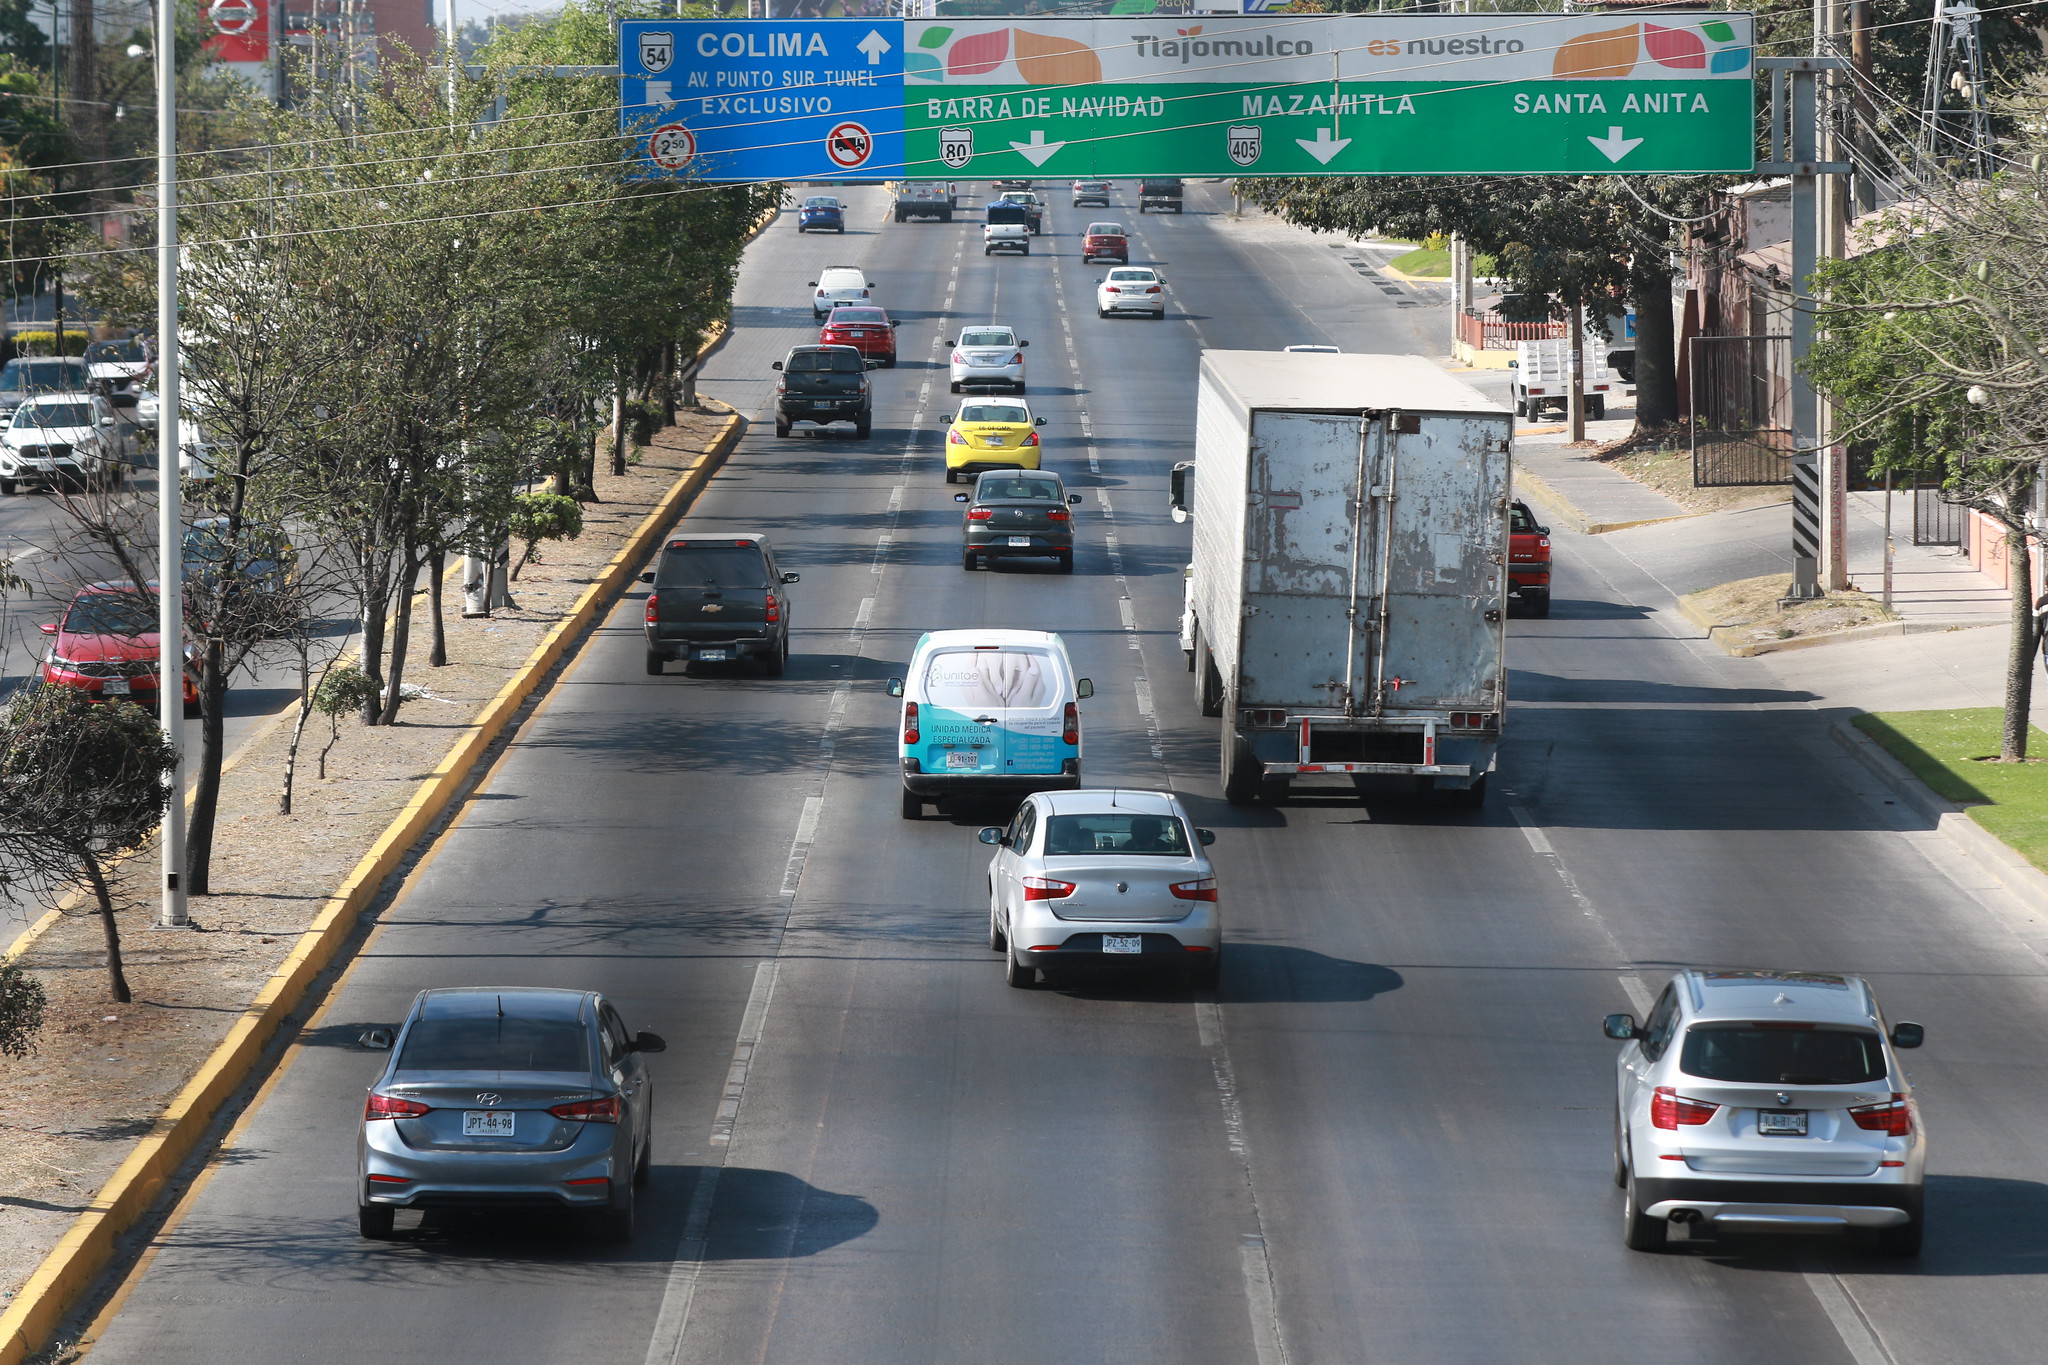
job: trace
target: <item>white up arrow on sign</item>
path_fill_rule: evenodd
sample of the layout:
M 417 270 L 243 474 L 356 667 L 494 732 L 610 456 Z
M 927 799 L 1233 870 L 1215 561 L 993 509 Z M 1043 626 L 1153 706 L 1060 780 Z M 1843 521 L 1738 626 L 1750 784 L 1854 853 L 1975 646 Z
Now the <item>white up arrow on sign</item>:
M 1623 129 L 1618 126 L 1609 126 L 1606 138 L 1588 136 L 1588 140 L 1612 162 L 1617 163 L 1643 142 L 1644 138 L 1627 139 L 1623 137 Z
M 1064 142 L 1047 143 L 1045 131 L 1041 129 L 1031 131 L 1029 142 L 1021 143 L 1013 141 L 1009 143 L 1010 147 L 1026 158 L 1035 167 L 1041 167 L 1053 155 L 1064 147 Z
M 1350 143 L 1351 139 L 1333 139 L 1331 128 L 1318 128 L 1315 140 L 1296 139 L 1298 145 L 1325 166 Z
M 866 54 L 869 65 L 879 65 L 883 54 L 890 50 L 892 45 L 877 31 L 871 30 L 857 46 L 858 50 Z
M 673 107 L 676 102 L 671 93 L 672 82 L 649 80 L 644 83 L 645 104 L 666 108 Z

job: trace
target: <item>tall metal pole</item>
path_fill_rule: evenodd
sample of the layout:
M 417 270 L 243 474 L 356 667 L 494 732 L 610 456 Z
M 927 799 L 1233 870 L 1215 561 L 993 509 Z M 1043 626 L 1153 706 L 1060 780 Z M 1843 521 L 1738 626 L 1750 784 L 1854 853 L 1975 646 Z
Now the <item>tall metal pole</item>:
M 458 39 L 454 0 L 441 0 L 443 7 L 444 29 L 444 48 L 443 61 L 448 111 L 452 119 L 456 112 L 458 104 L 458 91 L 457 84 L 459 61 Z
M 159 924 L 166 929 L 188 925 L 184 878 L 187 842 L 183 744 L 183 682 L 185 669 L 182 590 L 182 520 L 180 477 L 182 430 L 178 304 L 177 138 L 175 68 L 177 7 L 168 0 L 158 0 L 156 50 L 158 149 L 158 376 L 159 410 L 157 450 L 160 651 L 158 697 L 163 734 L 177 760 L 161 830 L 162 890 Z

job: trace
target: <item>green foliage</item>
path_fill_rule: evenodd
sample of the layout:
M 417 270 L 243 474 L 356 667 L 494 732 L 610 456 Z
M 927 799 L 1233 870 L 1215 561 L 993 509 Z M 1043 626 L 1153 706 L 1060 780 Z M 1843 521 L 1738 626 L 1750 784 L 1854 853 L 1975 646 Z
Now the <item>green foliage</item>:
M 53 330 L 17 332 L 12 338 L 18 354 L 28 356 L 50 356 L 56 353 L 57 333 Z M 82 355 L 90 339 L 86 331 L 73 329 L 67 326 L 64 330 L 62 354 L 69 356 Z
M 77 688 L 48 685 L 27 688 L 16 694 L 0 718 L 0 839 L 41 839 L 68 850 L 107 852 L 139 843 L 154 830 L 166 800 L 165 780 L 176 760 L 152 712 L 129 702 L 95 703 Z
M 521 494 L 514 499 L 510 522 L 512 537 L 530 546 L 540 542 L 579 538 L 583 530 L 583 507 L 575 498 L 549 493 Z
M 354 663 L 338 663 L 328 670 L 316 688 L 312 698 L 312 709 L 335 720 L 343 716 L 360 712 L 378 698 L 379 686 Z
M 1941 796 L 1969 807 L 1967 815 L 2027 858 L 2036 867 L 2048 871 L 2048 764 L 1986 762 L 2000 753 L 2002 712 L 1995 707 L 1970 709 L 1896 712 L 1857 715 L 1852 722 Z
M 25 1058 L 34 1050 L 33 1039 L 43 1024 L 46 1008 L 46 996 L 40 981 L 31 975 L 17 962 L 0 962 L 0 1054 L 17 1059 Z
M 651 444 L 666 415 L 661 404 L 645 400 L 630 400 L 624 406 L 628 424 L 627 431 L 630 442 L 634 445 L 643 447 Z

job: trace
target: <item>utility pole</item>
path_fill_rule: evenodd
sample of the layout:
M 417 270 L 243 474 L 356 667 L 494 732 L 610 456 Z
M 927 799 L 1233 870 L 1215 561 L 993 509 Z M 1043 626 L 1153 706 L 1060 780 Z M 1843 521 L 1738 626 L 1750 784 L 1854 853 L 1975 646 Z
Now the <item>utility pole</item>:
M 184 676 L 180 457 L 182 446 L 182 405 L 180 389 L 179 250 L 177 209 L 176 36 L 177 6 L 160 0 L 156 8 L 158 256 L 158 389 L 160 401 L 157 446 L 160 647 L 158 694 L 161 727 L 175 759 L 161 831 L 162 891 L 158 925 L 167 929 L 189 925 L 184 879 L 187 849 L 183 737 L 183 682 Z
M 1835 415 L 1832 404 L 1815 394 L 1817 467 L 1823 502 L 1819 526 L 1818 580 L 1823 593 L 1844 592 L 1849 586 L 1846 546 L 1847 453 L 1834 441 Z M 1848 211 L 1848 176 L 1837 174 L 1816 176 L 1817 204 L 1820 214 L 1815 265 L 1845 256 Z M 1821 157 L 1839 164 L 1847 159 L 1840 132 L 1848 108 L 1846 71 L 1838 69 L 1820 74 Z M 1817 18 L 1821 21 L 1815 44 L 1816 56 L 1837 56 L 1847 35 L 1846 0 L 1819 0 Z M 1799 292 L 1808 293 L 1805 277 L 1800 276 Z

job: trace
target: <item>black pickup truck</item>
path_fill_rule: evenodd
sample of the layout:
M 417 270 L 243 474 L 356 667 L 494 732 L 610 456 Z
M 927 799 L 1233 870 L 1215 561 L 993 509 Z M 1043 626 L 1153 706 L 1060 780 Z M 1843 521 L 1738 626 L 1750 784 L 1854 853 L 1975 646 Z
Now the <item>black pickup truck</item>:
M 1142 182 L 1139 195 L 1139 212 L 1172 210 L 1176 215 L 1183 212 L 1183 187 L 1180 179 L 1147 179 Z
M 783 373 L 776 392 L 775 425 L 777 437 L 789 437 L 793 423 L 805 420 L 822 426 L 841 421 L 853 422 L 857 439 L 865 439 L 871 434 L 872 404 L 865 358 L 854 347 L 839 345 L 809 345 L 792 348 L 783 361 L 774 362 L 772 368 Z

